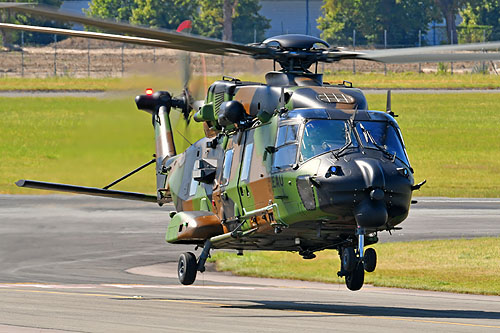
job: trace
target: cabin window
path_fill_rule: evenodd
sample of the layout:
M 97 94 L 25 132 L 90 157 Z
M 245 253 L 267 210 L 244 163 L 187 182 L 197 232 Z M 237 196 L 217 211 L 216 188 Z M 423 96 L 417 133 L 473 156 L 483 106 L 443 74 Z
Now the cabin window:
M 195 195 L 196 193 L 199 182 L 194 180 L 195 179 L 191 179 L 190 187 L 189 191 L 189 195 L 190 197 Z
M 312 120 L 305 124 L 303 138 L 301 144 L 301 153 L 304 160 L 305 160 L 326 152 L 340 149 L 350 142 L 351 142 L 351 132 L 347 124 L 344 120 Z
M 223 174 L 221 184 L 223 185 L 227 185 L 229 181 L 231 171 L 233 156 L 233 149 L 230 149 L 226 151 L 224 161 L 223 170 Z
M 241 181 L 248 181 L 250 173 L 251 160 L 253 151 L 253 143 L 251 143 L 246 145 L 244 153 L 242 166 L 241 177 Z

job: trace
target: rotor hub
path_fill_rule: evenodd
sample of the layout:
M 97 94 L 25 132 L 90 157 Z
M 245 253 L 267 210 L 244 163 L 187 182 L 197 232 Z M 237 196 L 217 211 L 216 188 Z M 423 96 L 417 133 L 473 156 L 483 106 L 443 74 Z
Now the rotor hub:
M 281 65 L 283 72 L 293 72 L 308 73 L 308 70 L 311 65 L 319 61 L 328 61 L 328 52 L 329 44 L 325 41 L 319 38 L 307 35 L 293 34 L 286 35 L 282 35 L 269 38 L 257 45 L 263 48 L 267 48 L 272 54 L 271 58 Z M 255 58 L 269 58 L 269 55 L 256 55 Z

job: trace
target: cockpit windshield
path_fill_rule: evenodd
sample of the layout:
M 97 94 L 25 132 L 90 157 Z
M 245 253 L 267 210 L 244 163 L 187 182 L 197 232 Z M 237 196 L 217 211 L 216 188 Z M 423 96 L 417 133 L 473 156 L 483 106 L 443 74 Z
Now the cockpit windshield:
M 300 151 L 302 156 L 302 160 L 306 160 L 323 153 L 330 151 L 343 151 L 350 147 L 358 147 L 359 143 L 348 120 L 341 120 L 313 119 L 307 122 L 304 127 L 302 139 L 300 143 Z M 407 156 L 398 128 L 386 121 L 354 121 L 355 129 L 363 147 L 377 149 L 381 150 L 399 159 L 409 166 L 409 162 Z
M 342 120 L 310 120 L 304 127 L 304 132 L 301 144 L 301 150 L 302 158 L 305 160 L 328 151 L 338 150 L 350 143 L 351 141 L 350 129 L 346 121 Z
M 360 136 L 363 146 L 369 148 L 382 149 L 402 160 L 405 164 L 409 165 L 409 163 L 404 146 L 396 130 L 389 122 L 381 121 L 363 121 L 361 122 L 356 122 L 356 128 Z

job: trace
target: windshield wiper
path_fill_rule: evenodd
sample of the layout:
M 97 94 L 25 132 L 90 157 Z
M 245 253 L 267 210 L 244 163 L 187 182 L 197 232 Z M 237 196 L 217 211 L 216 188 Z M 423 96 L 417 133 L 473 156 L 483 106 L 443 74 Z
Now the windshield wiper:
M 380 150 L 390 159 L 395 160 L 395 154 L 394 156 L 383 147 L 378 144 L 377 143 L 370 132 L 366 129 L 364 127 L 361 122 L 359 125 L 362 131 L 366 142 L 371 142 L 376 148 Z
M 346 126 L 346 131 L 348 133 L 349 137 L 349 143 L 348 143 L 342 147 L 336 152 L 332 150 L 332 153 L 336 159 L 339 159 L 341 153 L 342 153 L 348 148 L 351 146 L 355 147 L 354 145 L 354 141 L 352 139 L 350 131 L 347 131 L 349 128 L 349 126 Z M 352 128 L 356 128 L 355 127 L 356 126 L 350 125 L 353 126 Z M 355 134 L 354 134 L 355 136 L 357 135 Z

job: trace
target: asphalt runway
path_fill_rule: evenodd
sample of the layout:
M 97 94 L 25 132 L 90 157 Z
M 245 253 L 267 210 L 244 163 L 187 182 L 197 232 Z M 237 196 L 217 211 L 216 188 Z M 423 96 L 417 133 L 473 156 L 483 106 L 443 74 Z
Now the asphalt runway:
M 318 332 L 338 330 L 379 332 L 422 331 L 460 332 L 500 330 L 500 297 L 404 290 L 366 286 L 359 292 L 349 292 L 345 286 L 281 280 L 244 278 L 209 271 L 201 275 L 193 286 L 180 286 L 175 271 L 178 254 L 193 247 L 165 245 L 164 234 L 168 220 L 169 207 L 159 207 L 154 204 L 79 196 L 48 195 L 44 196 L 20 196 L 0 195 L 0 332 L 154 332 L 158 331 L 253 332 Z M 500 199 L 470 199 L 416 198 L 420 202 L 413 206 L 408 219 L 402 224 L 403 230 L 381 236 L 382 241 L 489 236 L 500 236 Z

